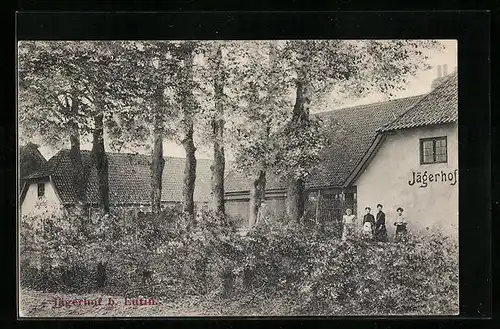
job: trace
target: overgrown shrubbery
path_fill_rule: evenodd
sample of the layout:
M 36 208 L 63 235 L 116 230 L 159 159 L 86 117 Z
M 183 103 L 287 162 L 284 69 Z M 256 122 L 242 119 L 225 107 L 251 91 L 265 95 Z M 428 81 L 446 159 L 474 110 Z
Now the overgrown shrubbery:
M 100 291 L 109 294 L 136 296 L 153 296 L 171 299 L 188 295 L 196 295 L 210 302 L 227 304 L 227 314 L 402 314 L 455 314 L 458 310 L 458 248 L 456 242 L 438 234 L 422 236 L 411 236 L 406 244 L 374 243 L 356 239 L 342 243 L 330 231 L 295 224 L 287 225 L 282 223 L 258 228 L 242 237 L 210 212 L 205 212 L 192 224 L 176 211 L 168 210 L 158 216 L 147 215 L 99 218 L 91 223 L 80 224 L 76 217 L 61 216 L 42 219 L 44 224 L 34 228 L 33 218 L 23 218 L 21 232 L 21 282 L 23 287 L 45 291 L 86 292 Z M 105 285 L 99 289 L 98 282 L 98 264 L 105 265 Z M 40 256 L 39 269 L 29 259 L 38 252 Z

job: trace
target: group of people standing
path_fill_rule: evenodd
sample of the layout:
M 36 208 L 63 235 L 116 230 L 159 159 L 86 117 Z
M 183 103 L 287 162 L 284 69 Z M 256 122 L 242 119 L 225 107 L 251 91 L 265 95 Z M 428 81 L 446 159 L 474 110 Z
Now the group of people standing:
M 371 214 L 371 208 L 367 206 L 365 209 L 366 213 L 363 218 L 362 227 L 362 235 L 364 239 L 382 242 L 387 242 L 388 238 L 386 223 L 386 217 L 383 211 L 383 205 L 378 203 L 377 208 L 378 212 L 375 216 Z M 346 215 L 343 216 L 343 225 L 342 240 L 345 241 L 355 234 L 356 222 L 356 218 L 351 209 L 346 209 Z M 395 242 L 401 242 L 406 241 L 407 231 L 407 223 L 405 218 L 403 215 L 403 208 L 399 207 L 396 210 L 398 214 L 394 223 L 396 227 Z

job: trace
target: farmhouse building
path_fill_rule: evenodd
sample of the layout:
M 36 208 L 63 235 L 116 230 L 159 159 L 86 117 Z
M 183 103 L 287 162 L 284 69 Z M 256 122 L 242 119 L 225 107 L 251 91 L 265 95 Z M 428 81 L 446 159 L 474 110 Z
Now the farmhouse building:
M 446 233 L 457 234 L 458 216 L 458 123 L 458 79 L 456 71 L 444 77 L 440 77 L 439 81 L 428 94 L 366 105 L 339 109 L 317 114 L 322 120 L 329 143 L 322 151 L 320 163 L 306 182 L 308 197 L 305 218 L 320 222 L 330 222 L 339 224 L 346 208 L 352 208 L 360 224 L 366 206 L 371 207 L 374 214 L 378 203 L 383 204 L 387 219 L 387 226 L 390 231 L 397 207 L 403 207 L 411 229 L 422 230 L 438 227 Z M 248 222 L 250 181 L 241 173 L 232 170 L 226 180 L 226 208 L 229 214 L 239 218 L 242 226 Z M 267 175 L 266 196 L 268 207 L 274 211 L 277 217 L 285 214 L 286 185 L 270 173 Z
M 456 71 L 396 120 L 380 128 L 377 136 L 371 148 L 357 167 L 348 183 L 356 186 L 358 194 L 358 210 L 360 214 L 365 204 L 369 205 L 375 201 L 384 204 L 389 221 L 395 217 L 397 207 L 402 207 L 411 226 L 418 230 L 439 228 L 442 232 L 458 237 L 458 75 Z
M 75 206 L 76 196 L 72 181 L 72 169 L 69 150 L 61 150 L 42 166 L 39 170 L 25 178 L 21 192 L 21 214 L 34 214 L 48 210 L 53 211 L 57 209 L 70 209 Z M 142 154 L 112 153 L 107 153 L 110 208 L 122 208 L 143 209 L 147 212 L 150 207 L 150 157 Z M 162 179 L 162 205 L 169 206 L 181 205 L 182 199 L 183 177 L 185 158 L 165 157 L 165 164 Z M 198 159 L 197 162 L 194 201 L 199 206 L 208 204 L 211 200 L 211 181 L 210 160 Z M 87 186 L 87 198 L 91 209 L 98 207 L 98 184 L 96 168 L 90 170 Z M 91 159 L 90 151 L 82 151 L 83 162 L 88 167 Z

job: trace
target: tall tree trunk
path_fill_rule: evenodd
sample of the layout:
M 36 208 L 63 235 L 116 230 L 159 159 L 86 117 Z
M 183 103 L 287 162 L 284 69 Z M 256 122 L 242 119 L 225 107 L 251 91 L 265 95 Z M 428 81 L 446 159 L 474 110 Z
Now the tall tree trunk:
M 303 179 L 294 177 L 292 177 L 288 185 L 286 201 L 287 207 L 287 214 L 290 219 L 297 222 L 300 220 L 304 213 L 305 185 Z M 308 86 L 301 80 L 297 81 L 296 97 L 296 101 L 294 106 L 292 119 L 291 122 L 291 129 L 295 129 L 292 127 L 299 127 L 309 120 L 309 108 L 310 102 Z
M 309 86 L 305 83 L 299 80 L 296 84 L 296 101 L 294 105 L 292 121 L 295 123 L 302 123 L 305 121 L 309 120 L 310 94 Z
M 99 262 L 96 267 L 96 276 L 97 288 L 101 289 L 105 287 L 106 283 L 107 276 L 106 273 L 106 264 L 102 262 Z
M 253 180 L 252 185 L 250 191 L 250 203 L 249 224 L 249 228 L 253 227 L 256 222 L 261 202 L 265 200 L 266 174 L 264 170 L 260 170 L 257 176 Z
M 72 99 L 71 110 L 73 119 L 69 121 L 68 126 L 70 133 L 70 159 L 72 166 L 72 180 L 73 186 L 76 196 L 76 210 L 79 215 L 83 215 L 85 213 L 87 200 L 86 197 L 86 188 L 87 182 L 82 157 L 80 145 L 80 138 L 78 122 L 75 120 L 78 113 L 78 99 L 74 96 Z
M 224 119 L 223 96 L 224 78 L 222 70 L 222 52 L 220 46 L 216 56 L 217 66 L 215 73 L 215 80 L 214 84 L 215 94 L 215 116 L 212 121 L 212 126 L 214 150 L 214 160 L 212 166 L 212 187 L 214 206 L 216 213 L 220 216 L 225 216 L 224 191 L 224 177 L 225 165 L 224 142 Z
M 196 148 L 194 144 L 194 106 L 192 90 L 193 80 L 194 44 L 187 43 L 183 57 L 185 65 L 185 73 L 184 75 L 185 81 L 184 85 L 187 90 L 183 93 L 182 102 L 183 119 L 182 121 L 184 134 L 185 134 L 182 144 L 186 153 L 186 159 L 184 171 L 183 188 L 183 212 L 189 215 L 190 219 L 194 220 L 195 205 L 194 200 L 194 195 L 196 175 L 196 165 L 197 161 L 195 156 Z
M 288 185 L 286 202 L 287 206 L 287 211 L 289 218 L 293 221 L 299 222 L 302 217 L 304 213 L 305 207 L 305 185 L 303 179 L 296 179 L 290 181 Z
M 258 162 L 259 168 L 257 174 L 253 179 L 250 191 L 249 214 L 249 228 L 255 225 L 261 204 L 265 200 L 266 190 L 266 172 L 267 164 L 263 157 L 261 161 Z M 277 55 L 276 43 L 272 41 L 269 45 L 270 74 L 272 75 L 275 71 L 277 63 L 276 59 Z M 272 100 L 275 88 L 277 87 L 275 83 L 270 83 L 268 86 L 266 100 L 265 104 L 269 113 L 272 113 L 273 109 Z M 270 141 L 271 133 L 271 123 L 272 121 L 270 115 L 262 122 L 263 126 L 264 137 L 267 143 Z M 253 90 L 255 99 L 259 99 L 258 91 L 255 89 Z M 271 76 L 270 81 L 275 81 Z
M 194 199 L 194 195 L 196 175 L 196 165 L 197 163 L 195 155 L 196 148 L 194 144 L 193 137 L 194 130 L 193 127 L 193 121 L 190 113 L 185 113 L 184 124 L 185 128 L 185 137 L 182 143 L 186 152 L 186 159 L 184 171 L 183 198 L 183 211 L 190 216 L 193 221 L 194 219 L 194 210 L 195 206 Z
M 214 160 L 212 166 L 212 182 L 213 186 L 212 189 L 214 201 L 214 206 L 215 210 L 218 215 L 225 216 L 224 191 L 224 182 L 225 160 L 224 147 L 222 142 L 224 125 L 224 120 L 214 120 L 212 123 L 214 138 L 215 136 L 214 145 Z
M 94 116 L 93 146 L 91 152 L 93 161 L 94 161 L 97 171 L 99 199 L 99 205 L 104 214 L 109 214 L 109 195 L 108 172 L 108 160 L 105 152 L 104 139 L 103 132 L 104 134 L 104 127 L 103 122 L 104 116 L 102 112 L 101 112 Z M 103 288 L 106 283 L 106 264 L 100 261 L 97 265 L 96 279 L 98 288 Z
M 161 211 L 162 180 L 162 176 L 165 163 L 163 156 L 163 134 L 162 123 L 161 115 L 156 115 L 154 124 L 155 126 L 153 134 L 154 143 L 152 156 L 151 169 L 151 208 L 152 212 L 156 214 Z
M 108 170 L 108 160 L 105 151 L 103 131 L 104 132 L 103 120 L 104 116 L 102 112 L 94 116 L 94 125 L 93 138 L 92 157 L 94 161 L 97 171 L 98 184 L 99 198 L 99 203 L 100 207 L 105 214 L 109 213 L 109 193 Z
M 151 210 L 155 215 L 161 211 L 162 181 L 162 178 L 165 162 L 163 155 L 164 121 L 163 111 L 165 111 L 163 97 L 164 88 L 160 85 L 156 87 L 154 95 L 155 110 L 153 126 L 153 146 L 151 166 Z

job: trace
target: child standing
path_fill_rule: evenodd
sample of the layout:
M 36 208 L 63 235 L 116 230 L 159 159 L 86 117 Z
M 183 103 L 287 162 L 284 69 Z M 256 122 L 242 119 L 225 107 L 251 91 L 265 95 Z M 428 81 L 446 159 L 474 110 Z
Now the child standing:
M 373 224 L 370 222 L 368 221 L 363 224 L 363 238 L 366 240 L 372 240 L 373 238 Z
M 397 216 L 395 221 L 394 224 L 396 226 L 395 241 L 396 242 L 404 242 L 406 241 L 407 233 L 407 223 L 405 218 L 403 215 L 403 208 L 399 207 L 396 209 L 398 215 Z
M 343 216 L 343 222 L 342 241 L 345 241 L 352 238 L 354 234 L 355 219 L 355 215 L 352 214 L 352 210 L 348 208 L 347 210 L 346 208 L 346 215 Z
M 363 238 L 368 239 L 366 240 L 371 240 L 373 239 L 373 235 L 375 223 L 375 219 L 373 215 L 370 213 L 371 209 L 370 207 L 366 207 L 365 209 L 366 213 L 363 218 Z

